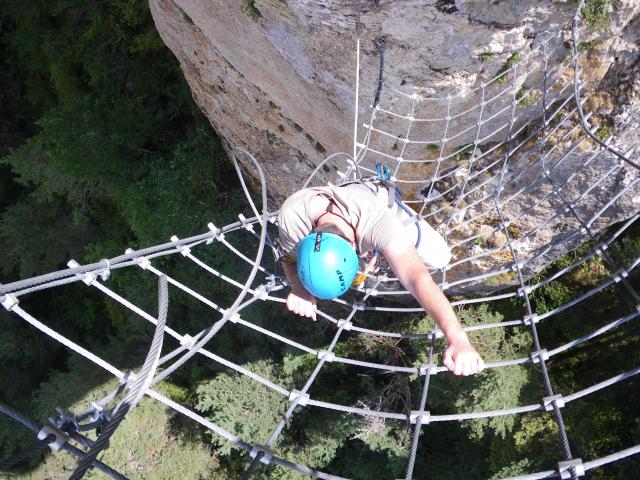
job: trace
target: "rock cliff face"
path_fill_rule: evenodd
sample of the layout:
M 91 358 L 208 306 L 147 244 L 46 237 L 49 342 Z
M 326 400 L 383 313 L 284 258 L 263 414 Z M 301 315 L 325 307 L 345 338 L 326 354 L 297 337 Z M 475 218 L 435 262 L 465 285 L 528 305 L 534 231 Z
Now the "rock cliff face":
M 252 152 L 265 167 L 272 192 L 281 198 L 299 185 L 326 154 L 352 150 L 355 74 L 355 32 L 356 4 L 361 3 L 362 44 L 360 114 L 364 116 L 371 103 L 378 71 L 378 58 L 374 44 L 377 37 L 386 39 L 385 89 L 409 85 L 430 96 L 443 96 L 468 91 L 493 77 L 514 54 L 524 55 L 544 37 L 567 26 L 574 12 L 575 2 L 569 1 L 507 0 L 497 1 L 361 0 L 173 0 L 150 0 L 151 11 L 162 38 L 178 58 L 196 100 L 218 133 L 233 146 L 241 146 Z M 590 72 L 592 77 L 600 79 L 615 62 L 617 51 L 612 42 L 639 13 L 640 5 L 632 0 L 623 0 L 613 15 L 597 71 Z
M 508 132 L 520 132 L 542 114 L 542 106 L 559 105 L 573 94 L 569 28 L 576 6 L 574 1 L 526 0 L 463 1 L 447 0 L 149 0 L 151 11 L 160 35 L 179 60 L 195 99 L 220 136 L 232 147 L 242 147 L 254 154 L 265 170 L 271 196 L 277 204 L 300 186 L 322 160 L 334 152 L 352 152 L 355 103 L 355 23 L 359 11 L 361 27 L 361 72 L 358 139 L 364 138 L 378 78 L 379 58 L 375 40 L 385 39 L 383 109 L 401 116 L 376 112 L 376 127 L 388 135 L 372 135 L 370 146 L 384 153 L 393 168 L 410 157 L 426 162 L 405 167 L 408 195 L 419 204 L 425 179 L 462 166 L 471 178 L 473 158 L 482 155 L 487 163 L 503 154 L 504 148 L 491 156 L 491 148 L 503 141 Z M 581 30 L 581 67 L 584 92 L 602 90 L 589 100 L 586 110 L 593 110 L 592 124 L 617 136 L 617 147 L 624 151 L 638 143 L 637 132 L 640 125 L 640 107 L 638 103 L 640 4 L 637 0 L 620 0 L 606 18 L 587 18 L 598 25 Z M 459 259 L 477 250 L 504 243 L 505 239 L 488 231 L 498 220 L 470 221 L 483 210 L 467 198 L 461 201 L 459 195 L 471 189 L 472 181 L 463 180 L 456 190 L 457 199 L 448 198 L 445 208 L 449 219 L 433 217 L 450 236 L 450 243 L 482 232 L 482 241 L 459 246 Z M 515 231 L 525 232 L 541 224 L 561 206 L 551 201 L 534 211 L 524 209 L 549 193 L 549 184 L 524 192 L 522 200 L 504 206 L 508 218 L 520 219 Z M 580 229 L 575 219 L 561 217 L 517 245 L 517 251 L 527 258 L 562 236 Z M 566 155 L 561 148 L 548 156 L 550 161 L 566 157 L 554 173 L 559 184 L 568 179 L 596 144 L 586 143 Z M 614 157 L 584 170 L 567 191 L 575 198 L 617 162 Z M 639 208 L 632 200 L 637 192 L 624 196 L 594 229 L 626 217 Z M 503 179 L 515 192 L 525 184 L 518 171 L 545 153 L 520 157 Z M 578 124 L 567 112 L 567 122 L 550 137 L 549 148 L 577 138 L 570 130 Z M 459 268 L 458 277 L 500 267 L 502 261 L 493 255 L 491 262 L 476 261 Z M 628 184 L 636 173 L 622 169 L 618 176 L 609 178 L 597 189 L 615 190 L 622 183 Z M 567 246 L 541 254 L 533 266 L 538 268 L 565 250 Z M 418 155 L 405 140 L 425 139 Z M 490 181 L 473 194 L 479 197 L 497 187 Z M 582 212 L 588 217 L 596 211 L 600 199 Z M 509 283 L 508 275 L 490 288 Z M 416 117 L 441 121 L 412 122 Z M 446 178 L 435 189 L 447 189 Z M 544 104 L 541 92 L 548 89 Z

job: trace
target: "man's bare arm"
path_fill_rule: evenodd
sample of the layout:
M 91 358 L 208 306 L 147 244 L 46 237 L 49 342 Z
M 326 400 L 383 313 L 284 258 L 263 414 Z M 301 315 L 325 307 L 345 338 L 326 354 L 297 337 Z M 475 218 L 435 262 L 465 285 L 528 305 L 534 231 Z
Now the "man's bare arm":
M 471 344 L 448 300 L 434 282 L 427 268 L 420 259 L 414 247 L 407 242 L 401 240 L 394 243 L 392 247 L 385 250 L 383 254 L 401 282 L 414 296 L 429 315 L 434 319 L 446 338 L 448 345 L 443 357 L 443 364 L 457 375 L 470 375 L 481 371 L 484 367 L 484 362 Z
M 311 318 L 316 321 L 316 311 L 317 299 L 309 292 L 305 289 L 298 276 L 296 264 L 288 261 L 282 261 L 281 263 L 288 282 L 291 287 L 291 291 L 287 298 L 287 308 L 291 311 L 299 315 Z

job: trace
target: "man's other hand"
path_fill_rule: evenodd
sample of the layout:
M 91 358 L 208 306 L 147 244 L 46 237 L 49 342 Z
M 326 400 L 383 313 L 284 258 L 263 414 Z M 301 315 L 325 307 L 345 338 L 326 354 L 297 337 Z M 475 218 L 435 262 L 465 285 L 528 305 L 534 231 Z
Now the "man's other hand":
M 443 362 L 446 367 L 456 375 L 462 375 L 466 376 L 476 374 L 484 369 L 484 362 L 480 356 L 468 340 L 464 339 L 451 342 L 445 351 L 443 357 Z
M 308 317 L 316 321 L 316 311 L 317 299 L 309 292 L 303 289 L 303 291 L 300 290 L 292 291 L 288 295 L 286 303 L 289 310 L 301 316 Z

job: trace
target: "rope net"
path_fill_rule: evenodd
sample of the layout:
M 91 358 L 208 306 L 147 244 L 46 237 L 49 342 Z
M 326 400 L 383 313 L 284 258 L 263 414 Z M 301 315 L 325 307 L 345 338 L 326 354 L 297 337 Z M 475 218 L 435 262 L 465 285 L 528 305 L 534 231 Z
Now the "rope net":
M 284 467 L 315 478 L 332 479 L 344 478 L 297 463 L 292 452 L 279 452 L 278 445 L 298 411 L 324 409 L 355 415 L 365 423 L 404 422 L 412 431 L 405 478 L 413 479 L 416 456 L 431 440 L 428 427 L 441 422 L 473 421 L 548 411 L 559 431 L 556 469 L 513 478 L 579 478 L 588 471 L 640 452 L 640 444 L 588 462 L 574 456 L 562 411 L 586 397 L 640 373 L 640 364 L 607 379 L 591 371 L 592 386 L 579 391 L 555 391 L 550 380 L 550 360 L 636 320 L 640 313 L 637 273 L 640 257 L 622 259 L 612 253 L 640 214 L 624 219 L 624 207 L 638 201 L 640 176 L 633 164 L 634 151 L 617 152 L 620 139 L 598 131 L 581 109 L 588 99 L 582 94 L 579 73 L 585 55 L 577 51 L 574 32 L 574 48 L 567 49 L 562 31 L 545 37 L 526 56 L 514 58 L 496 77 L 472 90 L 442 97 L 430 96 L 427 86 L 383 84 L 364 122 L 359 123 L 356 157 L 346 153 L 329 156 L 310 177 L 305 186 L 348 181 L 375 174 L 375 163 L 388 164 L 406 203 L 445 237 L 454 254 L 451 264 L 431 274 L 456 307 L 516 300 L 521 306 L 520 317 L 462 326 L 471 334 L 493 329 L 526 331 L 531 341 L 527 356 L 488 359 L 486 370 L 524 366 L 540 379 L 539 400 L 529 404 L 504 406 L 488 411 L 441 412 L 428 410 L 434 386 L 448 371 L 435 361 L 441 334 L 434 326 L 419 331 L 393 327 L 423 311 L 391 274 L 383 269 L 343 297 L 319 304 L 317 315 L 331 334 L 331 342 L 318 348 L 278 332 L 278 318 L 262 323 L 250 321 L 245 313 L 262 309 L 265 303 L 278 305 L 284 317 L 287 285 L 278 272 L 275 214 L 267 205 L 267 188 L 258 163 L 245 151 L 236 151 L 233 158 L 249 203 L 236 222 L 218 228 L 211 222 L 206 233 L 135 251 L 83 267 L 71 260 L 69 269 L 0 286 L 1 302 L 8 311 L 119 379 L 122 387 L 74 419 L 93 419 L 84 427 L 111 426 L 110 434 L 143 394 L 188 417 L 249 454 L 243 478 L 250 478 L 260 468 Z M 20 305 L 21 298 L 45 289 L 58 289 L 69 284 L 97 291 L 155 327 L 154 339 L 142 370 L 128 373 L 48 327 L 46 318 L 37 319 Z M 154 386 L 195 356 L 251 379 L 257 388 L 275 393 L 286 406 L 281 417 L 273 414 L 275 429 L 261 444 L 252 444 L 155 390 Z M 216 338 L 227 329 L 245 329 L 267 337 L 278 348 L 315 358 L 310 376 L 298 385 L 283 385 L 215 353 Z M 338 366 L 358 375 L 383 373 L 420 382 L 420 397 L 401 409 L 377 408 L 364 397 L 348 405 L 332 397 L 330 391 L 313 391 L 315 380 Z M 629 299 L 626 310 L 604 319 L 598 329 L 580 332 L 573 340 L 559 345 L 541 345 L 538 332 L 574 309 L 588 304 L 613 289 Z M 548 285 L 597 260 L 604 266 L 599 282 L 554 309 L 538 310 L 532 298 Z M 139 275 L 158 277 L 161 313 L 157 318 L 111 287 L 109 277 L 140 269 Z M 237 290 L 235 301 L 229 305 L 189 288 L 189 278 L 177 278 L 157 266 L 168 256 L 193 265 L 193 273 Z M 166 295 L 188 295 L 211 310 L 212 325 L 202 331 L 183 331 L 179 321 L 167 322 Z M 340 356 L 340 342 L 353 336 L 395 342 L 409 354 L 392 363 Z M 57 423 L 44 433 L 56 436 L 82 460 L 71 478 L 80 478 L 92 464 L 115 478 L 124 478 L 95 459 L 101 447 Z M 247 266 L 247 278 L 235 278 L 204 259 L 230 257 Z M 536 272 L 577 245 L 586 245 L 574 259 L 543 277 Z M 260 173 L 261 201 L 254 200 L 243 182 L 243 167 Z M 36 432 L 40 428 L 4 405 L 0 410 Z M 124 397 L 107 418 L 99 415 L 118 397 Z M 638 138 L 638 131 L 623 131 L 625 139 Z

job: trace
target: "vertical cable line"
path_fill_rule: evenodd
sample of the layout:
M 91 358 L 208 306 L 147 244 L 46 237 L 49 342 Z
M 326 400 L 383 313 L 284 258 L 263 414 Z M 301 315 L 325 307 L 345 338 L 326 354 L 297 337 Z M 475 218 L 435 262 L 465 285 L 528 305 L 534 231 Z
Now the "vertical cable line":
M 524 280 L 521 267 L 510 234 L 506 225 L 505 218 L 499 203 L 499 197 L 502 191 L 502 185 L 506 172 L 509 156 L 508 154 L 511 141 L 512 124 L 507 135 L 505 158 L 500 174 L 499 180 L 499 185 L 496 191 L 495 202 L 496 210 L 500 218 L 501 224 L 513 261 L 513 265 L 515 268 L 520 286 L 524 299 L 532 334 L 535 351 L 532 354 L 532 358 L 538 357 L 546 393 L 548 397 L 553 397 L 554 393 L 539 340 L 536 323 Z M 552 407 L 554 414 L 555 420 L 559 428 L 560 439 L 566 461 L 573 458 L 561 411 L 556 400 L 552 400 Z M 513 108 L 515 111 L 516 103 L 516 76 L 514 71 L 512 86 L 513 92 Z M 578 476 L 575 467 L 571 467 L 570 470 L 572 480 L 577 480 Z M 514 117 L 512 112 L 512 121 Z M 513 68 L 517 68 L 516 64 Z
M 352 158 L 355 165 L 356 162 L 357 154 L 357 141 L 359 106 L 359 94 L 360 72 L 360 27 L 361 5 L 361 0 L 357 0 L 356 25 L 356 61 L 355 84 L 355 97 L 354 120 L 353 143 L 353 154 Z

